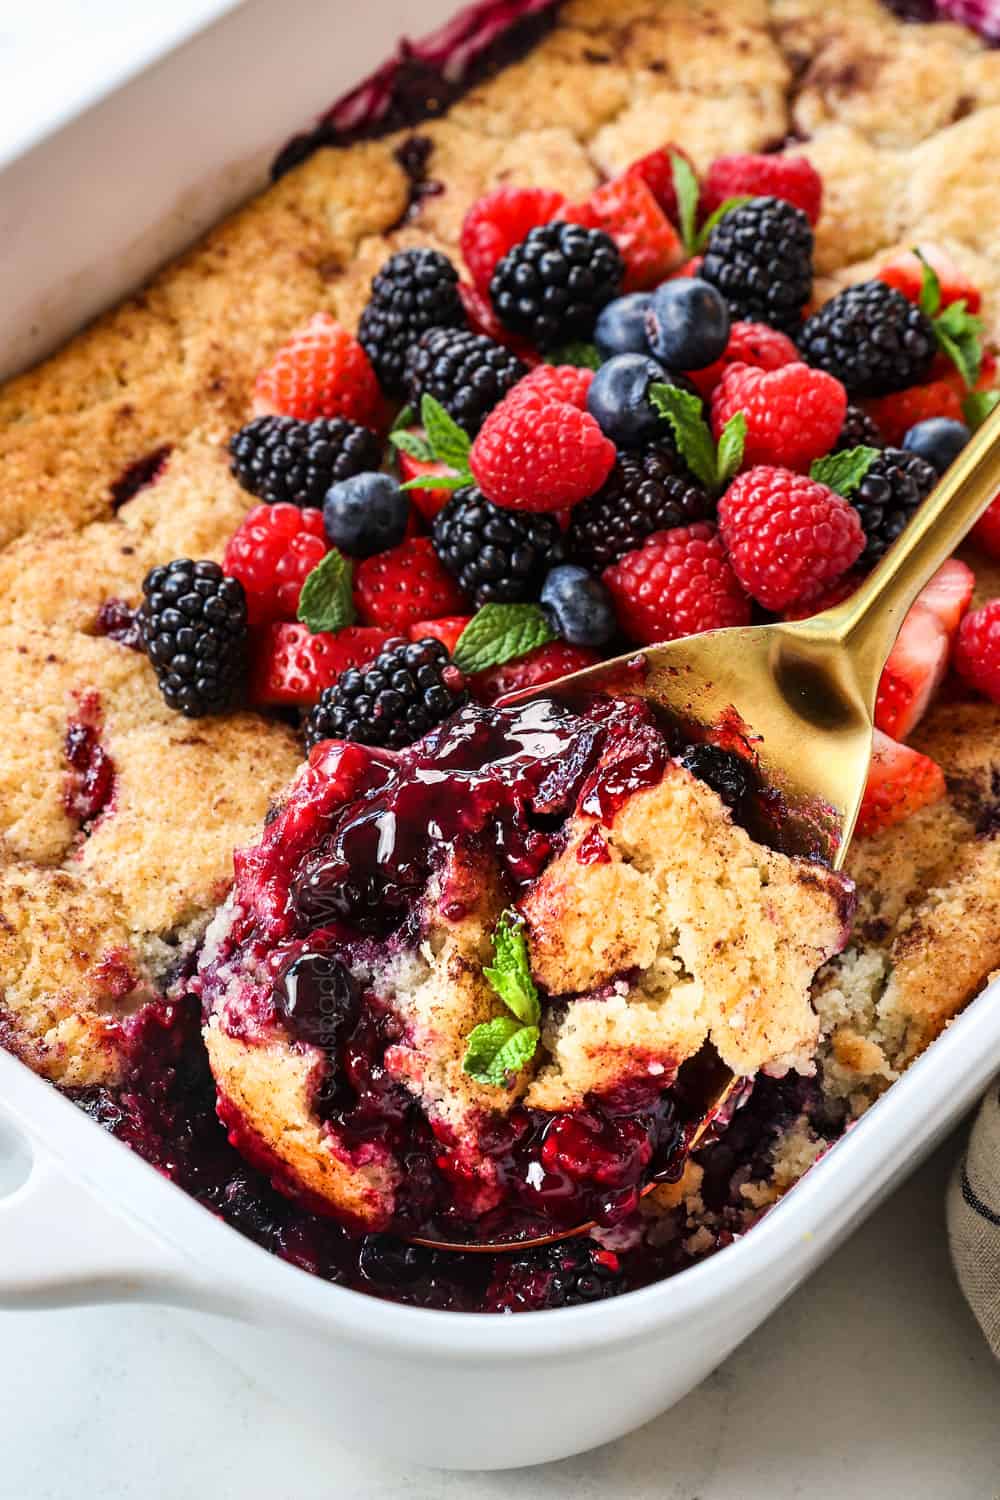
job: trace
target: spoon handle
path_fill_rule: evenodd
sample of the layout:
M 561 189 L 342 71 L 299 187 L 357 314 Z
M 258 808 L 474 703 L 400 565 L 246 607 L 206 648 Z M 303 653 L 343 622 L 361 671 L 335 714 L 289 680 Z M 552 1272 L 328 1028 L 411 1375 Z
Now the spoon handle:
M 815 618 L 823 621 L 823 633 L 836 639 L 849 652 L 858 682 L 870 703 L 874 703 L 878 680 L 907 610 L 923 587 L 961 541 L 992 499 L 1000 492 L 1000 406 L 989 415 L 876 568 L 846 602 Z

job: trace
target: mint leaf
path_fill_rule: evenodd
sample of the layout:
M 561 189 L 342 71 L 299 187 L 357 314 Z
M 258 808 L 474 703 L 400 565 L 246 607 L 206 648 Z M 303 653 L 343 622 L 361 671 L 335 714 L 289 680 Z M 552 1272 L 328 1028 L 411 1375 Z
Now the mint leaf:
M 352 590 L 353 568 L 351 562 L 333 548 L 306 577 L 301 590 L 297 614 L 298 619 L 307 625 L 311 633 L 334 632 L 352 624 L 355 618 Z
M 715 443 L 710 429 L 702 416 L 702 404 L 699 397 L 669 384 L 657 382 L 649 386 L 649 397 L 656 410 L 667 419 L 673 431 L 678 448 L 687 466 L 706 488 L 714 491 L 717 486 L 718 474 Z
M 982 356 L 982 319 L 968 312 L 965 298 L 950 304 L 933 321 L 933 327 L 939 348 L 952 360 L 962 377 L 967 389 L 971 390 L 979 378 Z
M 555 638 L 544 612 L 535 604 L 504 604 L 488 603 L 481 608 L 465 628 L 457 642 L 453 654 L 454 663 L 463 673 L 470 674 L 517 658 Z
M 468 473 L 468 458 L 471 446 L 471 439 L 458 425 L 439 402 L 426 393 L 421 399 L 421 420 L 434 457 L 454 469 Z
M 493 937 L 495 959 L 493 966 L 482 969 L 484 976 L 508 1009 L 525 1025 L 536 1026 L 541 1016 L 537 990 L 531 977 L 527 945 L 524 934 L 523 921 L 515 912 L 508 910 L 500 914 Z
M 677 152 L 671 152 L 672 180 L 678 207 L 678 215 L 682 241 L 688 256 L 693 255 L 696 239 L 696 219 L 699 194 L 699 187 L 697 178 L 689 162 Z
M 552 352 L 548 357 L 548 363 L 555 365 L 569 365 L 597 370 L 601 363 L 601 357 L 594 343 L 578 340 L 566 344 Z
M 404 430 L 392 430 L 389 435 L 390 442 L 398 449 L 415 459 L 422 462 L 432 462 L 435 454 L 426 438 L 417 433 Z
M 707 244 L 713 229 L 731 211 L 750 201 L 750 195 L 737 195 L 723 201 L 703 223 L 692 245 L 692 253 L 701 253 Z
M 939 311 L 941 304 L 941 290 L 939 277 L 918 247 L 913 247 L 913 252 L 921 262 L 921 286 L 918 304 L 927 317 L 933 320 Z
M 974 431 L 984 422 L 986 418 L 1000 403 L 1000 389 L 993 389 L 984 391 L 973 391 L 966 395 L 962 404 L 963 416 L 970 429 Z
M 539 1040 L 538 1028 L 520 1025 L 512 1016 L 500 1016 L 489 1022 L 478 1025 L 469 1035 L 462 1070 L 479 1083 L 496 1087 L 505 1087 L 511 1075 L 521 1071 L 534 1054 Z
M 395 432 L 403 428 L 413 426 L 416 422 L 416 414 L 412 405 L 407 404 L 402 407 L 393 422 L 390 431 L 390 437 Z
M 717 481 L 720 488 L 724 487 L 737 471 L 743 459 L 747 429 L 746 417 L 744 411 L 738 411 L 726 422 L 719 440 L 716 459 L 717 467 Z
M 471 483 L 471 475 L 467 473 L 438 474 L 432 473 L 416 476 L 402 484 L 400 488 L 405 491 L 416 489 L 456 490 Z
M 858 487 L 880 450 L 868 446 L 860 445 L 842 452 L 827 455 L 814 461 L 810 468 L 810 477 L 846 498 Z

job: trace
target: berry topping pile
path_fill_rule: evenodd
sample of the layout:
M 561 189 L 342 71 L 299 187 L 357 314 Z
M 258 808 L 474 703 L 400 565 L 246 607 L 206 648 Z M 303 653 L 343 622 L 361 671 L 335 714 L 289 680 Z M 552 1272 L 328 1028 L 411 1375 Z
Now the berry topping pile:
M 229 439 L 232 474 L 257 503 L 231 537 L 220 566 L 180 559 L 152 570 L 137 624 L 168 703 L 185 714 L 219 713 L 240 702 L 300 719 L 306 746 L 330 736 L 394 749 L 412 743 L 469 696 L 482 704 L 645 644 L 776 616 L 792 620 L 844 601 L 898 537 L 997 400 L 995 356 L 983 347 L 979 289 L 942 248 L 931 243 L 889 257 L 873 278 L 815 302 L 812 230 L 822 216 L 822 180 L 805 158 L 782 154 L 720 156 L 700 179 L 682 149 L 665 144 L 574 203 L 550 187 L 496 187 L 468 207 L 459 238 L 464 267 L 434 247 L 397 249 L 375 275 L 355 336 L 322 311 L 289 336 L 254 381 L 252 419 Z M 872 793 L 861 827 L 874 832 L 923 804 L 941 783 L 896 743 L 912 731 L 955 658 L 966 684 L 1000 699 L 989 628 L 972 617 L 954 645 L 969 597 L 964 587 L 946 624 L 925 597 L 912 609 L 882 682 Z M 1000 510 L 991 507 L 975 531 L 981 546 L 1000 556 Z

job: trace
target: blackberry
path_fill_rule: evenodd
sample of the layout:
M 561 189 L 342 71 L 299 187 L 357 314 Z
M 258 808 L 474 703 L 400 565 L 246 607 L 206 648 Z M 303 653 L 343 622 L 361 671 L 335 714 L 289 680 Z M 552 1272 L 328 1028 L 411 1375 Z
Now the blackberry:
M 898 391 L 923 381 L 929 372 L 936 348 L 934 329 L 927 316 L 896 289 L 877 279 L 843 289 L 807 320 L 797 340 L 805 361 L 839 379 L 851 395 L 876 396 Z
M 923 501 L 937 483 L 938 476 L 931 464 L 917 454 L 890 447 L 883 450 L 872 462 L 860 484 L 848 497 L 858 513 L 866 535 L 866 547 L 859 560 L 860 566 L 871 566 L 880 559 L 905 528 Z
M 373 432 L 344 418 L 301 421 L 292 417 L 268 415 L 254 418 L 230 439 L 231 471 L 243 488 L 268 503 L 288 502 L 302 506 L 321 507 L 327 490 L 335 483 L 365 471 L 378 469 L 381 459 L 381 445 Z
M 458 275 L 451 261 L 444 254 L 429 248 L 415 248 L 397 252 L 386 261 L 373 279 L 370 298 L 361 315 L 358 337 L 374 368 L 382 389 L 387 395 L 402 397 L 404 393 L 404 371 L 407 352 L 426 330 L 433 327 L 465 328 L 466 318 L 458 287 Z
M 398 749 L 415 742 L 465 702 L 465 680 L 440 640 L 428 638 L 415 642 L 399 637 L 388 640 L 380 654 L 363 670 L 350 669 L 341 673 L 335 684 L 325 689 L 304 723 L 307 747 L 329 738 L 349 740 L 369 745 Z
M 603 488 L 574 508 L 566 541 L 568 556 L 596 574 L 630 551 L 640 547 L 651 533 L 704 520 L 712 516 L 714 507 L 706 491 L 694 482 L 679 458 L 670 440 L 664 440 L 633 453 L 621 452 Z
M 161 693 L 169 707 L 191 718 L 224 711 L 233 701 L 246 665 L 247 611 L 243 586 L 237 579 L 226 577 L 217 563 L 182 558 L 151 569 L 142 583 L 145 599 L 139 614 L 143 646 L 156 672 Z
M 626 1291 L 626 1283 L 616 1256 L 604 1251 L 591 1239 L 581 1236 L 538 1249 L 497 1258 L 486 1298 L 486 1311 L 515 1312 L 576 1306 L 605 1300 Z
M 488 413 L 527 372 L 525 366 L 512 352 L 488 337 L 462 329 L 434 328 L 425 333 L 407 354 L 404 377 L 407 399 L 419 410 L 422 395 L 428 394 L 440 403 L 466 433 L 473 437 Z
M 486 602 L 515 603 L 536 600 L 549 567 L 563 558 L 562 532 L 556 519 L 550 514 L 513 511 L 490 503 L 474 485 L 457 490 L 435 517 L 432 532 L 434 547 L 440 560 L 478 607 Z
M 710 743 L 688 745 L 679 756 L 680 762 L 691 774 L 714 790 L 723 802 L 732 809 L 738 809 L 753 784 L 752 771 L 745 758 L 736 753 Z
M 598 312 L 619 293 L 624 273 L 623 259 L 612 239 L 605 232 L 555 220 L 534 228 L 497 263 L 488 290 L 496 314 L 505 327 L 528 338 L 541 349 L 592 335 Z
M 802 311 L 812 292 L 813 233 L 806 213 L 789 203 L 771 196 L 756 197 L 725 214 L 710 234 L 699 276 L 710 283 L 725 297 L 733 320 L 764 322 L 794 337 L 801 327 Z
M 885 444 L 878 427 L 870 416 L 862 408 L 848 403 L 842 428 L 832 450 L 834 452 L 846 451 L 858 446 L 866 446 L 882 449 Z

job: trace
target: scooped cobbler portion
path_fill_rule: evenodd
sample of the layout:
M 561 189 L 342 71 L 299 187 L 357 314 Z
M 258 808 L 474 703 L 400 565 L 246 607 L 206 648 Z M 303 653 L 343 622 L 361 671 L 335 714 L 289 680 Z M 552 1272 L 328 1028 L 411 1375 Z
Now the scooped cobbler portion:
M 783 850 L 779 803 L 759 784 L 750 742 L 660 722 L 633 687 L 572 699 L 553 685 L 568 672 L 702 630 L 805 615 L 847 598 L 910 523 L 932 486 L 997 402 L 1000 274 L 995 218 L 1000 53 L 924 6 L 867 0 L 567 0 L 557 7 L 507 1 L 465 14 L 377 74 L 279 155 L 272 186 L 62 351 L 0 390 L 0 993 L 0 1043 L 227 1222 L 295 1265 L 347 1286 L 420 1306 L 511 1312 L 589 1303 L 674 1273 L 743 1234 L 841 1136 L 1000 968 L 1000 501 L 912 605 L 881 679 L 869 784 L 843 877 Z M 502 1254 L 433 1250 L 415 1239 L 469 1244 L 587 1223 L 588 1235 Z
M 494 1239 L 556 1224 L 617 1221 L 635 1211 L 641 1184 L 678 1166 L 688 1119 L 673 1092 L 682 1070 L 706 1049 L 741 1077 L 810 1069 L 819 1030 L 808 989 L 818 966 L 845 944 L 854 900 L 849 880 L 756 844 L 715 790 L 688 771 L 639 699 L 595 699 L 579 712 L 545 699 L 510 708 L 467 707 L 411 749 L 393 753 L 342 742 L 321 743 L 280 803 L 259 845 L 239 853 L 233 894 L 207 935 L 197 983 L 207 1016 L 206 1044 L 230 1138 L 284 1190 L 352 1225 L 445 1236 L 453 1219 Z

